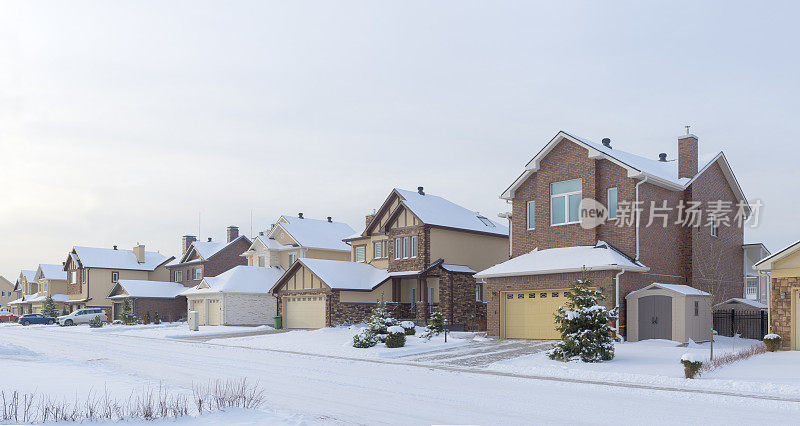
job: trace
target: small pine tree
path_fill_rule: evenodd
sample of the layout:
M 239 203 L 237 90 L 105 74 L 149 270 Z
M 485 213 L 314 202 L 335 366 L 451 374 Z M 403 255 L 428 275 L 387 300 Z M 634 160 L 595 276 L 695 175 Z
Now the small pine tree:
M 153 323 L 156 324 L 161 324 L 161 320 L 159 315 L 157 311 L 154 312 Z
M 98 315 L 91 319 L 89 323 L 90 328 L 102 328 L 104 324 L 100 316 Z
M 147 325 L 150 324 L 151 320 L 150 312 L 148 311 L 147 311 L 144 316 L 143 319 L 143 324 Z
M 441 333 L 445 330 L 443 317 L 442 313 L 438 307 L 432 307 L 429 319 L 428 329 L 437 334 Z
M 62 311 L 61 315 L 64 316 L 69 315 L 69 313 L 67 309 L 65 307 Z
M 378 302 L 369 319 L 367 325 L 367 331 L 378 338 L 382 342 L 384 342 L 387 334 L 387 328 L 398 324 L 398 321 L 392 317 L 387 310 L 385 302 Z
M 119 317 L 123 324 L 127 325 L 131 325 L 135 323 L 135 317 L 133 313 L 132 306 L 129 299 L 125 299 L 123 303 L 122 310 Z
M 604 300 L 603 292 L 590 288 L 592 284 L 590 280 L 578 280 L 573 285 L 567 296 L 569 300 L 567 307 L 561 306 L 555 314 L 556 329 L 561 333 L 562 339 L 548 354 L 550 358 L 565 361 L 579 358 L 584 362 L 596 362 L 612 360 L 614 356 L 614 347 L 613 343 L 614 329 L 608 324 L 617 319 L 617 308 L 610 310 L 598 304 L 598 300 Z
M 56 305 L 52 298 L 53 297 L 48 296 L 45 301 L 45 305 L 43 309 L 42 314 L 47 317 L 54 317 L 58 316 L 58 310 Z

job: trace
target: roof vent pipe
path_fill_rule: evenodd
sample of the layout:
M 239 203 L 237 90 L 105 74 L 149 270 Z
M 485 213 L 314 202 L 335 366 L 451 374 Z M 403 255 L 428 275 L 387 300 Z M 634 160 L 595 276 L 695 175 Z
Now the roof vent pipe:
M 212 242 L 212 238 L 210 237 L 209 236 L 207 241 L 209 242 Z
M 303 217 L 303 213 L 301 211 L 299 214 L 298 212 L 298 217 L 301 219 L 305 218 Z
M 422 186 L 420 186 L 416 189 L 418 189 L 418 194 L 421 195 L 425 195 L 424 191 Z
M 332 218 L 333 217 L 329 216 L 328 215 L 327 220 L 329 223 L 332 223 Z
M 660 153 L 659 156 L 659 161 L 664 162 L 668 161 L 667 160 L 667 154 L 665 153 Z
M 113 245 L 113 250 L 117 250 L 117 245 Z
M 611 148 L 611 142 L 610 138 L 603 138 L 602 141 L 602 143 L 605 147 L 610 148 Z

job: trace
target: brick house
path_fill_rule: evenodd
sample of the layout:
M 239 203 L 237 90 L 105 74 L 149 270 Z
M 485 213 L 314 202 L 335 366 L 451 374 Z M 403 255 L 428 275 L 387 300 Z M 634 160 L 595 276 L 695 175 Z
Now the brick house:
M 109 294 L 107 298 L 113 301 L 111 319 L 119 321 L 125 299 L 129 301 L 131 306 L 133 315 L 139 320 L 143 319 L 148 312 L 152 321 L 157 313 L 161 321 L 173 322 L 186 318 L 186 298 L 179 293 L 187 289 L 180 283 L 143 280 L 123 280 L 118 281 Z
M 800 339 L 798 335 L 800 331 L 800 286 L 800 240 L 756 263 L 755 267 L 761 275 L 767 277 L 770 284 L 767 290 L 769 325 L 769 332 L 781 335 L 781 348 L 788 350 L 800 350 Z
M 188 309 L 198 312 L 200 325 L 246 325 L 271 324 L 277 314 L 277 300 L 270 290 L 287 269 L 299 259 L 322 259 L 345 260 L 350 257 L 350 247 L 341 240 L 355 231 L 347 224 L 333 221 L 331 217 L 324 220 L 306 218 L 300 212 L 297 217 L 281 216 L 269 231 L 260 232 L 241 256 L 244 265 L 238 265 L 215 277 L 204 277 L 200 284 L 181 293 L 187 298 Z
M 181 283 L 186 287 L 192 287 L 198 285 L 204 276 L 216 276 L 238 265 L 245 265 L 246 261 L 241 255 L 247 250 L 251 243 L 250 239 L 240 234 L 237 226 L 229 226 L 226 230 L 226 242 L 213 241 L 211 237 L 205 242 L 196 241 L 196 236 L 190 235 L 183 236 L 181 242 L 181 258 L 174 262 L 167 265 L 170 275 L 170 281 Z
M 438 306 L 449 323 L 455 328 L 480 329 L 484 327 L 485 305 L 483 301 L 483 287 L 471 276 L 478 270 L 508 258 L 508 228 L 441 197 L 425 193 L 421 187 L 416 191 L 394 189 L 375 213 L 366 217 L 365 230 L 344 240 L 352 247 L 349 261 L 336 261 L 320 259 L 299 259 L 281 278 L 271 290 L 279 299 L 279 312 L 288 328 L 315 328 L 356 323 L 364 320 L 379 301 L 385 302 L 397 318 L 427 320 L 431 306 Z
M 620 308 L 619 331 L 625 337 L 627 320 L 637 321 L 650 313 L 654 318 L 677 306 L 672 300 L 637 297 L 640 316 L 626 319 L 626 295 L 654 283 L 691 286 L 711 293 L 715 302 L 742 296 L 744 287 L 743 266 L 743 227 L 736 224 L 736 213 L 745 218 L 751 213 L 745 197 L 723 153 L 699 157 L 697 137 L 688 133 L 678 139 L 677 158 L 669 161 L 663 152 L 658 159 L 646 158 L 613 148 L 607 138 L 600 144 L 561 131 L 526 164 L 524 171 L 500 197 L 512 205 L 512 211 L 503 215 L 509 219 L 511 231 L 510 260 L 478 273 L 476 277 L 487 281 L 488 331 L 492 335 L 508 338 L 553 338 L 553 311 L 563 304 L 565 290 L 578 278 L 589 279 L 605 294 L 605 306 Z M 582 199 L 590 199 L 600 203 L 601 220 L 593 219 L 592 203 Z M 697 306 L 694 314 L 703 316 L 710 306 Z M 713 207 L 718 199 L 733 211 Z M 531 312 L 545 312 L 538 317 L 525 314 Z M 688 216 L 690 226 L 682 224 Z M 556 259 L 548 264 L 541 259 Z

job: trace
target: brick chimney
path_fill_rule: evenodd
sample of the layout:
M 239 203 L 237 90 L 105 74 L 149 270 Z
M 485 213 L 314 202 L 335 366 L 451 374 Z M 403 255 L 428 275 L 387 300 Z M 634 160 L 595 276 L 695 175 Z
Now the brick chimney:
M 182 238 L 181 251 L 182 255 L 185 255 L 188 251 L 194 241 L 195 242 L 197 239 L 197 237 L 192 235 L 184 235 Z
M 141 244 L 136 244 L 138 245 L 134 246 L 133 251 L 136 257 L 138 263 L 145 263 L 145 246 Z
M 678 178 L 692 178 L 698 173 L 698 138 L 692 134 L 688 133 L 678 138 Z
M 229 226 L 228 225 L 226 234 L 227 236 L 227 242 L 229 243 L 238 238 L 239 234 L 239 228 L 235 226 Z

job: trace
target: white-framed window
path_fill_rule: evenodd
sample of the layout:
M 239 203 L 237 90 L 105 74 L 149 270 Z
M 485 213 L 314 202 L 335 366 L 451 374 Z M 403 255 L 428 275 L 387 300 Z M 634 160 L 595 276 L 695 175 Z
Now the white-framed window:
M 395 238 L 395 247 L 394 245 L 395 251 L 395 259 L 401 259 L 402 257 L 402 238 Z
M 551 225 L 557 225 L 573 223 L 577 223 L 580 221 L 579 212 L 582 195 L 582 179 L 574 179 L 550 184 L 551 198 Z
M 746 280 L 745 294 L 745 298 L 751 300 L 758 300 L 759 281 L 758 277 L 747 277 Z
M 375 242 L 374 243 L 374 258 L 378 259 L 383 257 L 383 242 L 381 241 L 377 241 Z
M 291 266 L 297 259 L 297 253 L 289 253 L 288 255 L 289 265 Z
M 258 266 L 261 267 L 265 267 L 266 265 L 266 260 L 265 256 L 258 256 Z
M 202 280 L 203 276 L 203 268 L 201 267 L 197 267 L 192 270 L 193 272 L 193 279 L 196 280 Z
M 430 287 L 429 290 L 429 301 L 428 299 L 429 305 L 433 305 L 434 303 L 435 288 L 434 287 Z
M 70 271 L 70 283 L 73 284 L 77 283 L 77 271 Z
M 410 240 L 410 257 L 412 258 L 416 258 L 418 254 L 418 245 L 417 247 L 418 241 L 418 237 L 416 236 L 412 236 Z
M 355 248 L 355 252 L 354 256 L 355 258 L 355 262 L 366 262 L 366 246 L 362 245 L 360 246 L 356 246 Z
M 528 201 L 527 204 L 527 230 L 531 230 L 535 229 L 535 201 Z
M 412 307 L 415 307 L 416 305 L 417 300 L 416 299 L 416 288 L 411 287 L 411 301 Z
M 181 270 L 177 270 L 175 271 L 174 272 L 174 282 L 182 282 L 183 280 L 183 271 Z
M 715 215 L 710 213 L 709 217 L 710 235 L 716 237 L 718 236 L 718 222 Z
M 112 271 L 111 274 L 111 279 L 112 283 L 117 283 L 119 279 L 119 272 L 115 271 Z
M 404 259 L 409 257 L 409 237 L 403 237 L 403 257 Z
M 608 219 L 613 220 L 617 218 L 618 202 L 618 191 L 617 187 L 612 187 L 607 190 L 607 199 Z
M 476 301 L 481 302 L 483 301 L 483 283 L 476 283 L 475 292 Z

